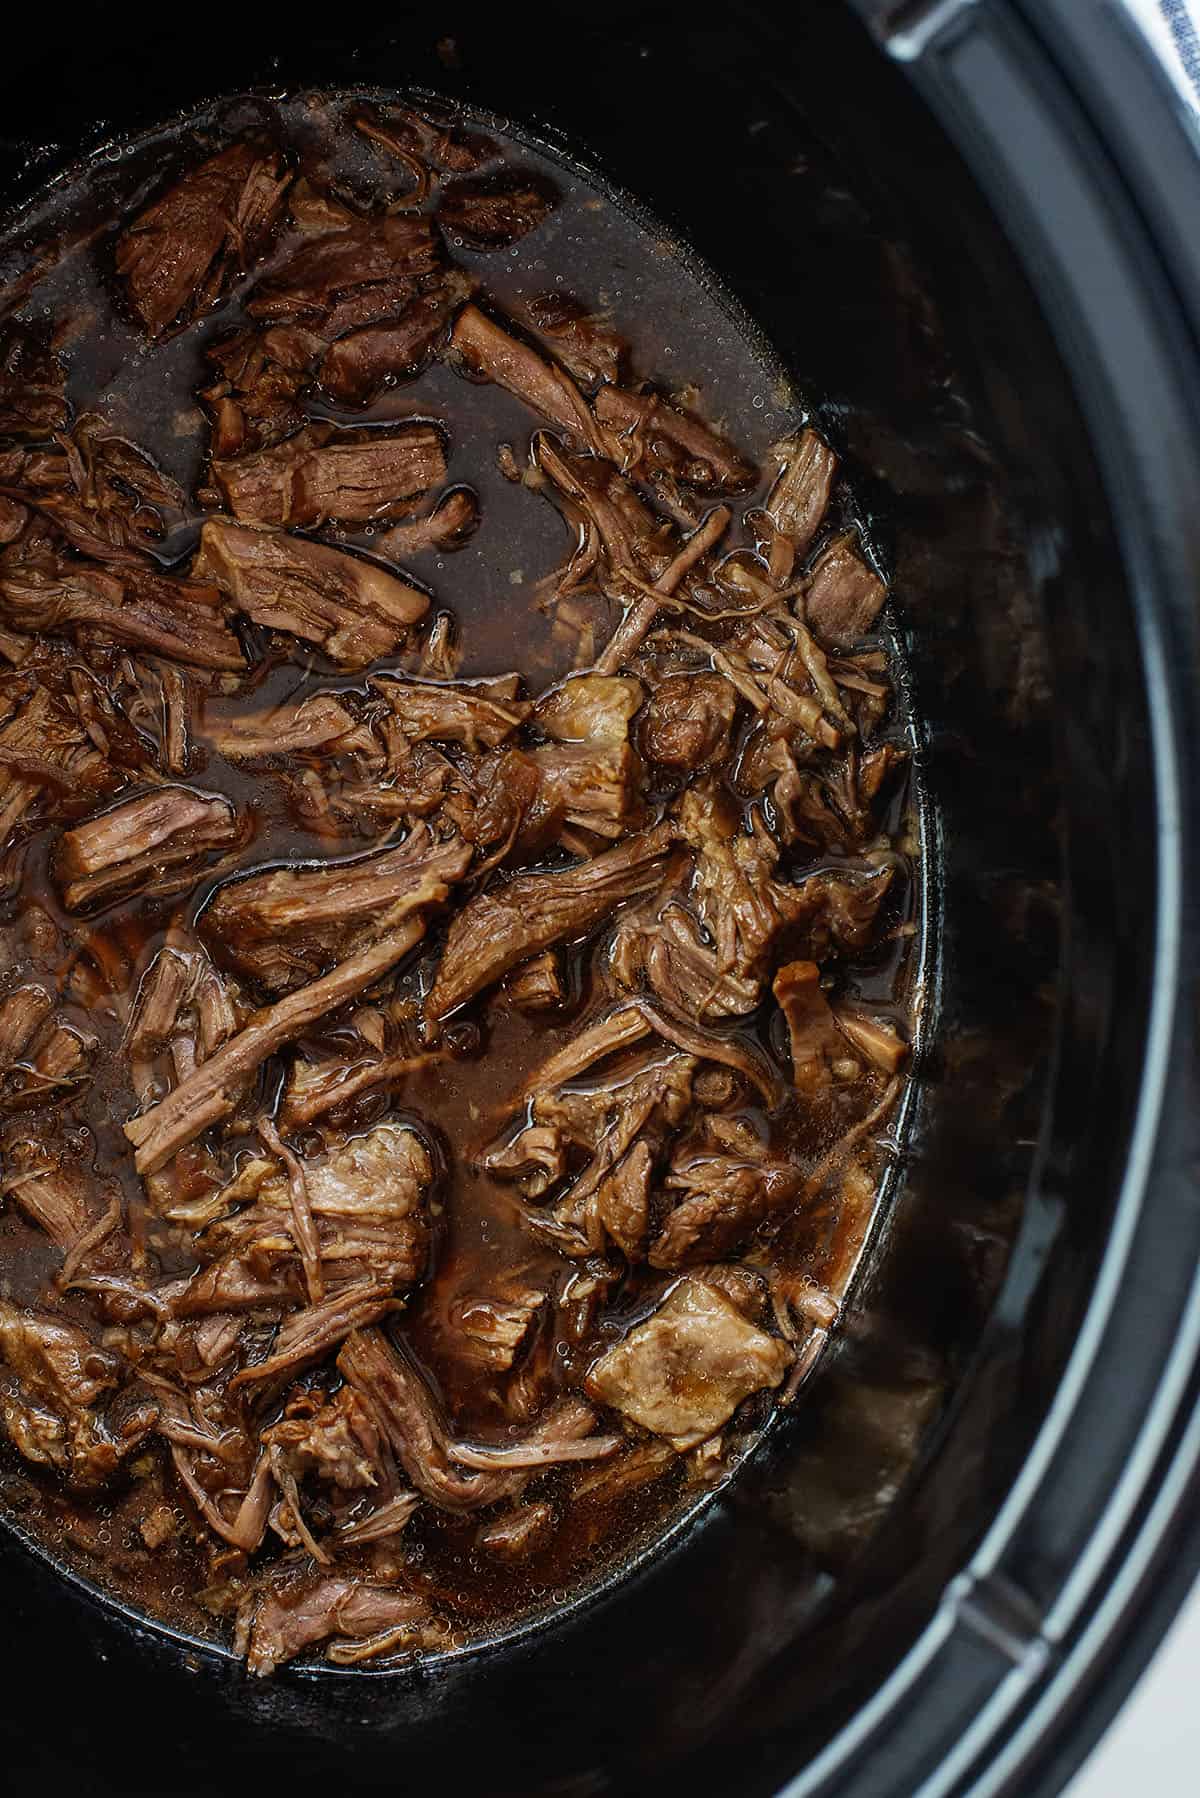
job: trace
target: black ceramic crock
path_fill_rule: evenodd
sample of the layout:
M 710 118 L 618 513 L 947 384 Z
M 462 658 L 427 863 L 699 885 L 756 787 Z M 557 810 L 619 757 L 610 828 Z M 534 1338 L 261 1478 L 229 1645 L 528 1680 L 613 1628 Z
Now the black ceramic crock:
M 257 1684 L 232 1660 L 137 1623 L 1 1533 L 0 1765 L 12 1788 L 195 1796 L 270 1786 L 294 1794 L 427 1786 L 488 1794 L 773 1793 L 893 1798 L 1057 1792 L 1121 1700 L 1196 1571 L 1200 1445 L 1200 1084 L 1197 1049 L 1200 948 L 1200 161 L 1188 121 L 1115 0 L 864 0 L 806 3 L 712 10 L 618 3 L 571 11 L 394 7 L 292 14 L 108 10 L 6 22 L 0 82 L 0 204 L 16 205 L 82 152 L 226 91 L 318 85 L 413 86 L 494 110 L 579 152 L 690 239 L 775 342 L 860 482 L 893 570 L 920 727 L 938 947 L 926 978 L 932 1033 L 888 1239 L 806 1401 L 702 1520 L 655 1563 L 572 1615 L 506 1646 L 401 1675 L 291 1670 Z

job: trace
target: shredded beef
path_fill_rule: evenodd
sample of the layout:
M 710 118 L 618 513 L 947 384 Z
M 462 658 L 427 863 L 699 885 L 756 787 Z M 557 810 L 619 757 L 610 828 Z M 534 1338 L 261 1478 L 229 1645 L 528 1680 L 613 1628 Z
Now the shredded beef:
M 231 1639 L 256 1676 L 315 1652 L 340 1667 L 441 1652 L 600 1571 L 678 1501 L 731 1472 L 776 1408 L 792 1402 L 840 1327 L 872 1229 L 911 1043 L 909 945 L 919 932 L 906 740 L 894 707 L 893 648 L 877 633 L 887 588 L 835 452 L 775 386 L 754 405 L 762 353 L 718 367 L 696 336 L 686 270 L 571 172 L 432 106 L 261 92 L 198 127 L 188 150 L 105 170 L 96 233 L 70 239 L 71 277 L 15 287 L 0 332 L 0 1425 L 12 1491 L 46 1484 L 22 1515 L 128 1600 Z M 669 297 L 672 344 L 647 338 L 643 312 Z M 612 245 L 610 285 L 575 284 Z
M 427 596 L 374 563 L 284 531 L 251 528 L 216 518 L 205 524 L 192 573 L 211 580 L 227 597 L 232 606 L 257 622 L 318 645 L 334 660 L 354 669 L 395 651 L 428 608 Z
M 463 876 L 471 860 L 470 848 L 457 838 L 439 844 L 422 824 L 396 849 L 342 863 L 306 869 L 288 868 L 238 879 L 221 887 L 202 916 L 203 935 L 229 965 L 273 991 L 285 991 L 317 976 L 353 944 L 360 945 L 398 926 L 433 883 L 448 886 Z
M 449 182 L 444 186 L 437 215 L 439 223 L 452 242 L 462 242 L 478 250 L 504 250 L 537 228 L 554 208 L 557 198 L 548 181 L 516 171 L 491 176 L 467 177 Z
M 116 244 L 115 263 L 132 307 L 153 337 L 179 319 L 188 321 L 211 308 L 238 267 L 248 266 L 261 248 L 282 206 L 289 179 L 277 152 L 249 143 L 235 143 L 181 178 L 127 227 Z
M 10 321 L 0 334 L 0 439 L 11 437 L 38 440 L 47 439 L 66 428 L 70 417 L 65 395 L 65 367 L 46 336 L 27 326 Z
M 595 1363 L 588 1376 L 588 1392 L 682 1451 L 704 1440 L 725 1423 L 740 1402 L 752 1392 L 780 1384 L 792 1357 L 786 1345 L 750 1324 L 725 1297 L 696 1278 L 681 1281 L 661 1307 Z
M 275 447 L 212 465 L 211 475 L 231 513 L 242 522 L 295 527 L 313 526 L 331 519 L 360 524 L 382 518 L 444 479 L 446 466 L 440 433 L 431 426 L 415 425 L 392 434 L 373 432 L 360 439 L 311 429 Z
M 393 307 L 407 295 L 413 295 L 417 279 L 432 272 L 439 260 L 439 246 L 431 221 L 422 215 L 405 213 L 376 218 L 357 218 L 340 229 L 311 238 L 268 278 L 257 284 L 247 303 L 247 312 L 256 320 L 274 322 L 309 317 L 323 321 L 336 304 L 365 300 L 371 307 Z M 354 321 L 360 324 L 372 322 L 361 315 Z
M 608 916 L 617 905 L 652 886 L 671 840 L 671 832 L 661 825 L 615 849 L 564 872 L 518 877 L 473 899 L 453 920 L 430 1001 L 434 1015 L 444 1016 L 532 955 L 563 941 L 578 939 Z

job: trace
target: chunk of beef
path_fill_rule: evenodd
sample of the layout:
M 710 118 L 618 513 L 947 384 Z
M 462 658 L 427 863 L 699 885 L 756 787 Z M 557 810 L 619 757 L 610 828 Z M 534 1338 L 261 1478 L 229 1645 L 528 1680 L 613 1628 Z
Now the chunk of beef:
M 643 755 L 674 773 L 691 773 L 727 758 L 738 696 L 729 682 L 714 673 L 668 675 L 653 691 L 640 723 L 639 744 Z
M 69 411 L 65 396 L 66 370 L 47 338 L 32 327 L 10 319 L 0 334 L 0 438 L 45 440 L 68 428 Z
M 894 771 L 904 766 L 908 758 L 906 751 L 893 744 L 881 744 L 862 757 L 858 771 L 859 811 L 867 811 L 870 806 L 887 784 Z
M 796 438 L 787 440 L 775 448 L 780 468 L 765 505 L 765 510 L 774 527 L 787 539 L 794 556 L 802 556 L 812 542 L 825 518 L 838 459 L 812 428 L 807 428 Z M 772 570 L 786 579 L 791 566 Z
M 397 1295 L 424 1277 L 431 1247 L 427 1202 L 434 1172 L 428 1151 L 414 1129 L 384 1122 L 366 1134 L 301 1162 L 306 1226 L 312 1237 L 312 1253 L 319 1266 L 321 1286 L 332 1293 L 346 1288 L 381 1288 Z M 260 1184 L 253 1204 L 229 1219 L 212 1224 L 199 1239 L 204 1254 L 216 1250 L 224 1264 L 242 1263 L 252 1270 L 269 1265 L 274 1284 L 288 1290 L 299 1290 L 299 1270 L 292 1264 L 302 1253 L 292 1181 L 274 1174 Z M 195 1305 L 185 1289 L 172 1304 L 176 1315 L 191 1315 Z
M 81 910 L 129 891 L 152 890 L 183 868 L 192 870 L 213 851 L 239 841 L 243 829 L 233 804 L 222 796 L 177 786 L 160 788 L 126 800 L 63 834 L 54 857 L 54 872 L 67 910 Z
M 226 458 L 258 450 L 292 436 L 306 421 L 299 397 L 313 378 L 315 369 L 326 348 L 326 340 L 304 325 L 282 324 L 263 330 L 245 329 L 207 346 L 205 354 L 218 371 L 216 379 L 198 395 L 210 416 L 212 431 L 210 448 L 213 457 Z
M 793 1357 L 787 1345 L 753 1326 L 728 1299 L 697 1279 L 682 1279 L 657 1311 L 591 1365 L 586 1384 L 591 1396 L 614 1407 L 633 1422 L 667 1440 L 679 1453 L 696 1446 L 721 1428 L 750 1393 L 779 1386 Z
M 142 1102 L 170 1090 L 234 1034 L 240 1015 L 235 994 L 202 950 L 180 934 L 157 951 L 141 979 L 126 1037 L 131 1083 Z M 169 1181 L 163 1192 L 151 1181 L 147 1194 L 171 1215 L 182 1205 L 187 1216 L 188 1199 L 177 1188 L 188 1183 L 186 1179 Z M 177 1164 L 176 1175 L 184 1177 L 184 1169 Z
M 532 347 L 513 336 L 475 306 L 468 303 L 459 314 L 451 334 L 450 349 L 467 372 L 505 388 L 531 408 L 569 433 L 585 446 L 602 453 L 607 446 L 598 433 L 592 414 L 580 391 L 562 369 L 542 358 Z
M 452 318 L 473 292 L 475 282 L 461 271 L 453 270 L 422 283 L 422 290 L 413 296 L 394 317 L 356 327 L 330 343 L 319 369 L 319 383 L 332 398 L 347 406 L 365 405 L 385 386 L 416 373 L 445 345 Z
M 320 1019 L 357 996 L 390 971 L 421 939 L 425 926 L 422 916 L 411 916 L 377 942 L 355 952 L 332 971 L 258 1013 L 202 1066 L 195 1069 L 172 1094 L 124 1125 L 124 1133 L 136 1149 L 135 1164 L 140 1174 L 152 1173 L 214 1123 L 234 1110 L 246 1081 L 265 1060 Z M 442 902 L 450 889 L 442 882 L 430 877 L 413 897 L 415 909 Z
M 861 954 L 872 938 L 881 906 L 887 898 L 895 879 L 895 866 L 889 865 L 868 872 L 860 869 L 820 870 L 790 889 L 797 914 L 804 922 L 813 955 L 825 955 L 831 948 L 849 955 Z
M 756 976 L 721 967 L 717 954 L 691 912 L 676 899 L 656 897 L 621 920 L 614 936 L 610 959 L 611 971 L 620 985 L 633 992 L 646 985 L 676 1015 L 700 1020 L 743 1015 L 755 1009 L 761 996 L 761 982 Z
M 643 688 L 636 679 L 582 674 L 568 678 L 539 699 L 531 719 L 538 729 L 557 742 L 617 746 L 628 743 L 630 722 L 642 704 Z
M 692 1099 L 692 1079 L 697 1063 L 693 1056 L 677 1054 L 666 1060 L 652 1060 L 624 1073 L 610 1074 L 603 1086 L 534 1091 L 528 1105 L 528 1121 L 513 1142 L 489 1152 L 484 1163 L 495 1177 L 515 1179 L 528 1198 L 536 1198 L 562 1179 L 570 1164 L 586 1160 L 549 1214 L 529 1213 L 530 1225 L 565 1254 L 576 1258 L 602 1252 L 610 1241 L 630 1260 L 644 1255 L 649 1222 L 650 1184 L 654 1163 L 685 1118 Z
M 444 233 L 455 243 L 460 241 L 477 250 L 503 250 L 528 235 L 541 224 L 557 204 L 558 194 L 547 180 L 529 171 L 509 169 L 492 175 L 458 179 L 444 185 L 436 217 Z
M 405 1050 L 392 1054 L 373 1054 L 349 1061 L 334 1056 L 311 1062 L 299 1060 L 294 1062 L 284 1097 L 282 1118 L 290 1126 L 308 1124 L 365 1093 L 379 1087 L 396 1088 L 409 1076 L 434 1065 L 447 1057 L 445 1049 L 413 1054 Z
M 313 427 L 269 449 L 212 464 L 211 475 L 232 514 L 241 521 L 279 526 L 312 526 L 331 519 L 362 524 L 386 516 L 444 479 L 446 467 L 441 435 L 432 425 L 416 423 L 391 433 L 373 432 L 364 437 Z
M 736 814 L 717 793 L 689 787 L 679 805 L 679 829 L 696 850 L 693 899 L 699 919 L 709 933 L 716 952 L 716 973 L 733 974 L 740 980 L 760 982 L 781 932 L 804 916 L 805 906 L 798 890 L 774 879 L 780 850 L 757 816 L 749 833 L 741 830 Z
M 391 154 L 421 159 L 438 170 L 459 174 L 471 173 L 499 154 L 496 142 L 480 133 L 469 131 L 448 121 L 409 109 L 389 110 L 385 119 L 364 115 L 355 119 L 355 127 Z
M 269 989 L 282 992 L 314 978 L 354 944 L 360 947 L 399 926 L 436 886 L 445 890 L 464 875 L 472 857 L 470 847 L 458 838 L 438 843 L 425 825 L 419 825 L 399 847 L 368 856 L 311 867 L 286 867 L 233 880 L 218 889 L 201 918 L 201 933 L 226 962 L 261 981 Z
M 474 898 L 453 919 L 429 1003 L 431 1015 L 442 1017 L 502 977 L 523 960 L 558 943 L 579 938 L 599 924 L 618 905 L 655 885 L 672 837 L 670 826 L 656 826 L 590 861 L 560 872 L 519 876 Z
M 620 838 L 639 820 L 638 761 L 630 747 L 556 745 L 535 749 L 530 758 L 538 774 L 540 815 L 532 821 L 530 834 L 533 841 L 544 840 L 544 817 L 555 818 L 569 829 L 582 830 L 603 838 Z
M 599 1229 L 584 1233 L 598 1237 L 601 1248 L 606 1238 L 631 1262 L 644 1256 L 650 1221 L 650 1193 L 654 1159 L 650 1143 L 642 1137 L 610 1171 L 595 1190 L 593 1212 Z
M 514 747 L 503 747 L 485 754 L 464 779 L 451 780 L 443 804 L 444 816 L 470 839 L 481 857 L 494 865 L 519 838 L 521 848 L 543 848 L 557 823 L 557 816 L 539 815 L 540 780 L 532 756 Z
M 150 650 L 176 660 L 219 670 L 242 671 L 246 663 L 236 637 L 225 624 L 223 603 L 217 587 L 199 580 L 160 574 L 148 567 L 128 565 L 96 567 L 81 561 L 55 561 L 43 566 L 0 565 L 0 614 L 19 629 L 41 634 L 69 631 L 109 643 Z
M 156 954 L 140 983 L 126 1039 L 127 1050 L 133 1060 L 152 1057 L 169 1046 L 178 1045 L 181 1033 L 186 1033 L 190 1045 L 184 1061 L 202 1060 L 214 1052 L 235 1030 L 237 1015 L 232 996 L 206 955 L 197 948 L 168 942 Z
M 0 489 L 20 499 L 54 522 L 76 551 L 102 561 L 136 562 L 143 552 L 156 548 L 187 519 L 188 501 L 182 489 L 137 446 L 111 428 L 101 416 L 88 413 L 79 419 L 69 437 L 60 433 L 57 450 L 0 453 Z
M 82 804 L 93 803 L 121 778 L 95 748 L 76 718 L 42 686 L 19 680 L 0 686 L 0 843 L 9 841 L 16 826 L 33 812 L 52 819 L 70 815 Z
M 0 1298 L 0 1361 L 10 1369 L 18 1385 L 0 1398 L 0 1416 L 16 1447 L 29 1458 L 61 1468 L 73 1485 L 86 1489 L 102 1485 L 114 1475 L 124 1459 L 143 1441 L 156 1420 L 157 1407 L 136 1396 L 129 1402 L 115 1401 L 104 1414 L 98 1408 L 101 1401 L 116 1391 L 124 1373 L 120 1362 L 78 1326 L 44 1312 L 21 1309 Z
M 356 219 L 346 228 L 314 237 L 300 246 L 284 264 L 256 286 L 245 307 L 254 319 L 270 322 L 313 317 L 322 322 L 337 303 L 378 292 L 385 307 L 396 307 L 415 293 L 417 280 L 433 271 L 440 259 L 439 245 L 431 219 L 423 215 L 408 213 Z
M 279 213 L 290 179 L 277 152 L 249 142 L 236 143 L 185 175 L 141 213 L 117 240 L 115 260 L 131 306 L 152 336 L 158 336 L 177 319 L 190 320 L 207 311 L 222 294 L 233 274 L 253 261 Z
M 752 1160 L 721 1154 L 689 1154 L 675 1160 L 665 1183 L 669 1190 L 682 1195 L 650 1249 L 648 1258 L 652 1266 L 669 1269 L 717 1259 L 741 1249 L 758 1226 L 796 1203 L 804 1186 L 799 1170 L 785 1162 L 764 1157 Z
M 380 325 L 397 322 L 412 311 L 416 299 L 435 292 L 452 275 L 438 268 L 433 274 L 421 275 L 416 281 L 404 275 L 369 286 L 359 287 L 339 299 L 312 325 L 326 343 L 337 341 L 360 330 L 372 329 Z
M 871 1016 L 856 1008 L 844 1005 L 836 1008 L 835 1015 L 839 1028 L 852 1045 L 875 1067 L 886 1074 L 893 1075 L 897 1073 L 907 1057 L 908 1047 L 895 1025 L 887 1020 Z
M 591 389 L 602 382 L 616 382 L 620 379 L 626 352 L 624 340 L 601 319 L 591 314 L 575 296 L 560 290 L 552 290 L 533 297 L 526 304 L 526 314 L 534 331 L 548 342 L 548 347 L 576 381 Z
M 822 640 L 840 648 L 848 648 L 872 629 L 887 596 L 887 586 L 861 556 L 855 533 L 848 533 L 834 539 L 821 553 L 808 576 L 802 601 L 805 617 L 810 627 Z
M 290 700 L 257 715 L 240 710 L 223 720 L 210 716 L 211 707 L 206 708 L 201 733 L 207 743 L 231 761 L 252 761 L 325 749 L 343 753 L 356 751 L 375 752 L 377 745 L 368 727 L 359 724 L 342 701 L 332 693 L 318 692 L 296 703 Z
M 491 1558 L 509 1564 L 522 1561 L 542 1546 L 552 1533 L 555 1526 L 555 1514 L 552 1506 L 545 1502 L 521 1504 L 484 1525 L 477 1533 L 476 1542 L 479 1549 Z
M 479 523 L 479 504 L 472 491 L 464 487 L 450 489 L 427 515 L 394 525 L 376 536 L 373 546 L 376 554 L 398 560 L 427 549 L 446 551 L 461 547 Z
M 68 1022 L 62 1016 L 53 1016 L 27 1047 L 22 1066 L 7 1073 L 0 1091 L 0 1102 L 8 1109 L 36 1105 L 43 1106 L 61 1101 L 90 1076 L 91 1064 L 99 1042 L 97 1036 Z
M 291 221 L 297 230 L 307 235 L 323 235 L 356 227 L 363 216 L 333 193 L 317 186 L 306 176 L 301 176 L 293 183 L 288 196 L 288 210 Z
M 472 1295 L 456 1300 L 451 1308 L 450 1319 L 465 1356 L 495 1371 L 509 1371 L 545 1303 L 545 1293 L 526 1288 L 509 1297 Z
M 372 682 L 372 691 L 386 702 L 404 738 L 410 743 L 434 740 L 459 743 L 474 752 L 501 745 L 526 718 L 530 707 L 515 697 L 516 677 L 466 684 L 421 682 L 385 674 Z
M 0 1357 L 32 1393 L 59 1407 L 81 1409 L 96 1404 L 105 1393 L 115 1390 L 120 1380 L 120 1364 L 115 1356 L 100 1347 L 78 1326 L 47 1314 L 24 1311 L 7 1300 L 0 1300 Z
M 739 493 L 753 485 L 757 472 L 724 439 L 704 423 L 653 394 L 637 393 L 610 384 L 600 387 L 595 400 L 595 418 L 610 435 L 613 445 L 613 458 L 625 472 L 644 473 L 663 472 L 699 489 Z
M 357 1652 L 344 1658 L 349 1661 L 424 1645 L 440 1638 L 427 1599 L 401 1587 L 366 1584 L 351 1576 L 331 1576 L 256 1589 L 242 1602 L 237 1618 L 236 1651 L 246 1657 L 249 1672 L 259 1677 L 271 1674 L 276 1667 L 329 1639 L 357 1646 Z
M 161 1053 L 175 1034 L 191 1003 L 200 957 L 168 944 L 155 955 L 140 983 L 125 1044 L 134 1060 Z
M 0 1000 L 0 1074 L 7 1074 L 30 1046 L 53 1011 L 53 998 L 42 986 L 26 985 L 15 989 Z
M 377 1486 L 380 1474 L 380 1444 L 378 1435 L 364 1402 L 348 1385 L 322 1405 L 307 1396 L 297 1406 L 290 1405 L 284 1419 L 262 1432 L 263 1443 L 284 1457 L 295 1477 L 313 1476 L 345 1492 L 360 1491 Z
M 204 527 L 192 574 L 213 580 L 235 607 L 257 622 L 317 644 L 334 660 L 352 669 L 399 650 L 412 626 L 428 611 L 428 597 L 373 563 L 283 531 L 243 526 L 221 519 L 210 519 Z
M 780 968 L 774 978 L 773 991 L 788 1023 L 795 1087 L 802 1095 L 813 1096 L 829 1088 L 837 1077 L 856 1078 L 861 1067 L 850 1052 L 850 1045 L 839 1029 L 826 996 L 820 985 L 820 969 L 814 962 L 793 961 Z
M 519 965 L 504 980 L 504 993 L 510 1004 L 520 1011 L 534 1014 L 558 1009 L 564 1005 L 567 997 L 558 955 L 553 951 L 547 950 Z
M 44 1232 L 65 1257 L 88 1228 L 94 1183 L 80 1165 L 58 1155 L 49 1154 L 40 1142 L 34 1142 L 20 1126 L 9 1126 L 1 1144 L 5 1174 L 0 1194 L 11 1199 L 26 1217 Z
M 290 1235 L 271 1244 L 269 1254 L 264 1244 L 257 1244 L 256 1265 L 237 1257 L 221 1257 L 166 1294 L 171 1316 L 177 1319 L 212 1318 L 249 1310 L 275 1309 L 298 1300 L 302 1294 L 291 1257 L 292 1244 Z M 381 1310 L 386 1308 L 384 1293 L 373 1294 Z
M 71 1465 L 66 1426 L 60 1416 L 49 1407 L 23 1399 L 14 1391 L 7 1391 L 0 1384 L 0 1428 L 22 1458 L 34 1464 L 65 1470 Z

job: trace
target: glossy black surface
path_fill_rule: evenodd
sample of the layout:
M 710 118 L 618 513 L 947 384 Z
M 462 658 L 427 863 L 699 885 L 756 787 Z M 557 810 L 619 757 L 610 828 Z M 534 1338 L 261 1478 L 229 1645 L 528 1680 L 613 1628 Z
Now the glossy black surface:
M 720 271 L 812 395 L 865 490 L 890 554 L 910 645 L 939 834 L 943 916 L 936 1048 L 924 1067 L 921 1123 L 888 1249 L 811 1397 L 702 1526 L 657 1567 L 529 1645 L 412 1676 L 286 1674 L 256 1686 L 234 1664 L 187 1654 L 75 1593 L 5 1539 L 2 1568 L 8 1642 L 0 1757 L 12 1782 L 70 1779 L 80 1791 L 203 1794 L 285 1778 L 290 1792 L 436 1779 L 490 1793 L 770 1792 L 807 1766 L 803 1790 L 886 1795 L 1034 1789 L 1032 1735 L 1019 1781 L 968 1728 L 1011 1697 L 1001 1735 L 1028 1728 L 1094 1614 L 1062 1597 L 1077 1565 L 1101 1595 L 1124 1578 L 1123 1546 L 1190 1416 L 1189 1296 L 1200 1230 L 1194 1155 L 1195 1043 L 1187 1033 L 1197 967 L 1189 817 L 1170 817 L 1170 785 L 1196 747 L 1186 709 L 1197 656 L 1184 496 L 1200 435 L 1186 410 L 1166 421 L 1153 381 L 1172 368 L 1183 391 L 1194 354 L 1184 276 L 1139 238 L 1145 206 L 1093 148 L 1094 124 L 1066 98 L 1052 50 L 1023 37 L 1019 8 L 979 6 L 916 70 L 1004 216 L 1040 287 L 1037 301 L 989 203 L 908 82 L 838 5 L 739 10 L 681 33 L 674 10 L 620 6 L 539 31 L 509 15 L 424 22 L 410 7 L 346 29 L 311 22 L 295 52 L 279 45 L 279 21 L 211 32 L 104 18 L 9 61 L 0 187 L 15 200 L 94 142 L 233 87 L 348 81 L 431 88 L 557 131 L 662 214 Z M 1060 1384 L 1108 1253 L 1082 1368 L 1041 1466 L 1026 1461 Z M 994 1522 L 1024 1464 L 1027 1492 Z M 1085 280 L 1107 242 L 1106 287 Z M 1085 221 L 1077 264 L 1062 253 Z M 1136 1487 L 1118 1516 L 1122 1469 Z

